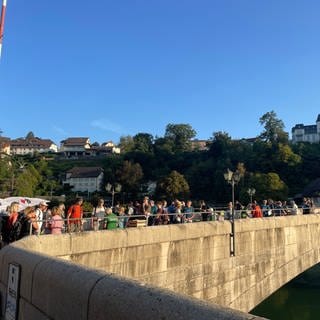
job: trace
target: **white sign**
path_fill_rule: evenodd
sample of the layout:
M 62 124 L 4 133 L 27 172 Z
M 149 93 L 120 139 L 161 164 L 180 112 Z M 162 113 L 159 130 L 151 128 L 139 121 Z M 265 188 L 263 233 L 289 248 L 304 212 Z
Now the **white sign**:
M 15 264 L 10 263 L 9 266 L 8 278 L 7 293 L 7 297 L 5 311 L 5 320 L 14 320 L 18 319 L 19 294 L 20 272 L 20 266 Z

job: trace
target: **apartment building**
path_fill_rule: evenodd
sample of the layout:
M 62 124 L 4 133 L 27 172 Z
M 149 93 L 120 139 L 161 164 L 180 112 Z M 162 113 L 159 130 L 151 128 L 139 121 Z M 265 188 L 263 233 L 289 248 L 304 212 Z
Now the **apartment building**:
M 311 125 L 297 124 L 292 128 L 292 141 L 293 143 L 302 142 L 319 143 L 320 141 L 320 114 L 319 114 L 316 121 L 316 124 Z
M 13 155 L 20 155 L 33 154 L 37 152 L 40 153 L 47 153 L 52 152 L 56 153 L 58 149 L 57 145 L 49 139 L 42 139 L 36 137 L 27 139 L 22 138 L 11 140 L 10 141 L 10 154 Z

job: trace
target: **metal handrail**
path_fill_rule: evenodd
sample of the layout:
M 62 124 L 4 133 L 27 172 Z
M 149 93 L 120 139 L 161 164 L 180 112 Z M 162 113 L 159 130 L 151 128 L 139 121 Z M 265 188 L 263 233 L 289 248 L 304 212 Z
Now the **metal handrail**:
M 202 214 L 208 215 L 210 221 L 231 220 L 231 211 L 225 207 L 217 207 L 210 210 L 200 211 L 195 210 L 191 212 L 171 213 L 167 212 L 163 214 L 168 217 L 168 223 L 184 223 L 187 222 L 185 218 L 187 214 L 195 216 L 190 222 L 202 222 Z M 86 231 L 95 230 L 94 225 L 96 221 L 100 221 L 98 217 L 96 220 L 94 216 L 89 217 L 75 218 L 61 218 L 63 224 L 62 233 L 72 233 L 68 227 L 73 221 L 80 221 L 80 231 Z M 291 215 L 294 208 L 290 207 L 285 208 L 263 209 L 264 217 L 273 217 Z M 149 218 L 155 218 L 159 216 L 158 214 L 151 214 L 151 213 L 146 216 L 145 214 L 136 214 L 128 215 L 128 214 L 117 216 L 119 220 L 127 219 L 127 222 L 133 220 L 146 220 L 146 227 Z M 49 234 L 46 230 L 50 230 L 46 226 L 51 222 L 51 218 L 46 219 L 36 220 L 34 221 L 44 226 L 39 232 L 35 231 L 33 233 L 32 222 L 30 224 L 29 235 L 36 234 L 38 235 Z M 234 219 L 252 218 L 252 210 L 245 208 L 243 209 L 234 211 L 235 214 Z M 302 214 L 304 208 L 299 205 L 297 214 Z M 310 213 L 314 213 L 314 208 L 308 208 Z M 175 217 L 180 217 L 181 219 L 179 222 L 175 221 Z M 266 211 L 270 212 L 266 215 L 265 215 Z M 104 220 L 105 220 L 107 216 L 106 214 Z
M 219 208 L 219 210 L 212 208 L 214 210 L 198 211 L 175 213 L 169 213 L 160 214 L 160 216 L 176 217 L 184 217 L 187 215 L 191 215 L 195 216 L 194 221 L 202 221 L 201 217 L 202 213 L 216 218 L 221 217 L 225 220 L 229 220 L 231 212 L 225 208 Z M 130 219 L 131 220 L 137 219 L 146 220 L 149 218 L 154 218 L 159 216 L 158 214 L 153 214 L 151 213 L 147 215 L 143 214 L 119 215 L 117 216 L 118 220 Z M 80 221 L 82 225 L 86 222 L 90 222 L 91 223 L 96 221 L 103 220 L 92 216 L 91 217 L 73 218 L 61 218 L 65 225 L 73 222 L 74 221 Z M 273 213 L 268 216 L 290 215 L 292 208 L 277 208 L 273 209 L 267 209 Z M 239 210 L 235 210 L 235 219 L 241 219 L 249 217 L 250 219 L 252 210 L 247 208 Z M 49 218 L 47 219 L 38 220 L 35 222 L 40 222 L 44 224 L 49 223 L 51 219 Z M 287 210 L 286 214 L 283 213 L 284 210 Z M 267 210 L 262 209 L 263 212 Z M 106 219 L 107 215 L 103 218 Z M 244 218 L 244 214 L 246 215 Z

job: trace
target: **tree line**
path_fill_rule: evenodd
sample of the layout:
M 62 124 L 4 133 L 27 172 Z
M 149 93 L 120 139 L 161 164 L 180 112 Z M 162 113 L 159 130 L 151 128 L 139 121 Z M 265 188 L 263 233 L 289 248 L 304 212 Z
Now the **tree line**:
M 156 199 L 165 198 L 169 200 L 176 198 L 202 199 L 215 204 L 230 202 L 231 190 L 224 178 L 224 174 L 228 169 L 239 172 L 242 178 L 235 188 L 236 198 L 245 203 L 249 201 L 248 188 L 254 188 L 256 192 L 254 198 L 258 200 L 270 198 L 280 200 L 284 200 L 299 194 L 306 184 L 320 176 L 320 151 L 319 144 L 302 143 L 292 144 L 289 140 L 288 134 L 284 129 L 284 122 L 279 119 L 274 111 L 270 111 L 261 116 L 259 122 L 263 128 L 261 134 L 253 139 L 232 139 L 227 132 L 214 132 L 212 136 L 208 141 L 206 150 L 192 150 L 191 140 L 196 136 L 196 132 L 190 124 L 167 124 L 164 137 L 155 137 L 149 133 L 138 133 L 133 136 L 121 137 L 120 141 L 121 155 L 113 155 L 103 159 L 50 161 L 50 156 L 36 155 L 5 157 L 0 160 L 0 191 L 2 196 L 6 194 L 29 196 L 50 195 L 74 195 L 71 189 L 61 183 L 64 173 L 69 169 L 75 166 L 100 166 L 104 169 L 105 183 L 119 183 L 123 186 L 119 200 L 127 201 L 140 198 L 144 194 L 152 195 Z M 103 190 L 97 197 L 106 195 Z

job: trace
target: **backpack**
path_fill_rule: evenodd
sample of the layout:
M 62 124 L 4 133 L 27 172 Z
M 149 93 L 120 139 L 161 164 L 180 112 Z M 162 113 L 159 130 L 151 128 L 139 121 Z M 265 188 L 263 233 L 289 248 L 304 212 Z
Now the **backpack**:
M 21 234 L 23 223 L 25 219 L 25 217 L 23 213 L 21 215 L 20 213 L 17 219 L 11 228 L 8 232 L 8 242 L 13 242 L 18 240 L 21 238 Z
M 0 218 L 0 231 L 2 239 L 5 242 L 9 242 L 8 240 L 9 234 L 7 226 L 9 217 L 8 215 L 2 215 Z

